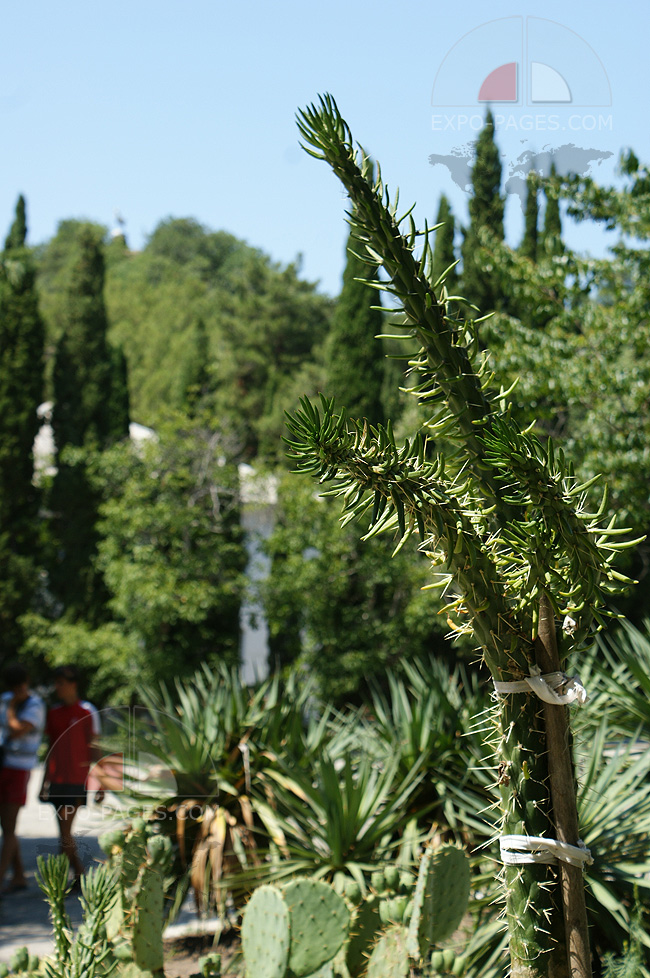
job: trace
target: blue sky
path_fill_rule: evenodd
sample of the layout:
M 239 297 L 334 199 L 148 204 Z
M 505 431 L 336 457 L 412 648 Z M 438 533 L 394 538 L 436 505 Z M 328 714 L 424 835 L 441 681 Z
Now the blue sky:
M 116 0 L 103 4 L 25 0 L 20 4 L 4 4 L 0 62 L 0 110 L 5 149 L 0 158 L 0 227 L 8 226 L 18 192 L 26 194 L 31 244 L 52 236 L 60 219 L 83 216 L 112 226 L 115 208 L 125 216 L 130 246 L 140 248 L 160 220 L 168 216 L 193 216 L 211 228 L 228 230 L 285 263 L 303 255 L 303 274 L 334 295 L 339 290 L 346 234 L 344 193 L 326 167 L 299 150 L 294 112 L 325 91 L 333 93 L 356 138 L 379 160 L 389 186 L 400 186 L 402 202 L 417 200 L 419 221 L 435 216 L 440 192 L 447 193 L 458 216 L 465 219 L 467 198 L 443 165 L 431 166 L 430 155 L 447 155 L 477 135 L 460 117 L 483 110 L 431 105 L 435 79 L 445 79 L 446 90 L 475 92 L 487 69 L 517 59 L 521 83 L 528 79 L 527 59 L 535 58 L 565 77 L 577 103 L 586 91 L 602 102 L 603 72 L 611 89 L 611 106 L 585 107 L 544 105 L 492 107 L 504 113 L 504 127 L 498 137 L 506 165 L 525 149 L 535 151 L 569 142 L 614 155 L 594 164 L 594 173 L 606 181 L 612 178 L 620 147 L 632 146 L 643 160 L 650 160 L 650 128 L 648 124 L 650 7 L 596 2 L 495 3 L 369 2 L 255 2 Z M 584 250 L 602 250 L 602 240 L 585 227 L 569 233 L 571 243 Z M 510 194 L 507 206 L 508 237 L 517 241 L 521 220 L 518 199 Z M 580 121 L 576 129 L 553 130 L 552 115 L 566 123 L 572 111 Z M 527 34 L 522 58 L 510 35 L 520 23 Z M 445 130 L 434 117 L 454 117 Z

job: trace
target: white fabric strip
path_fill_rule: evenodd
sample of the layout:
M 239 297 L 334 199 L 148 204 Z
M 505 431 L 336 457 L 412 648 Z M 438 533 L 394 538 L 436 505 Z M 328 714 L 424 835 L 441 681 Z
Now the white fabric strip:
M 569 677 L 563 672 L 554 672 L 542 675 L 537 666 L 531 664 L 529 676 L 522 680 L 516 681 L 500 681 L 494 680 L 494 687 L 497 693 L 504 695 L 517 692 L 533 692 L 544 702 L 555 705 L 568 705 L 575 703 L 582 705 L 588 700 L 587 692 L 578 677 Z
M 560 860 L 576 867 L 582 867 L 593 862 L 590 851 L 580 839 L 577 846 L 551 839 L 519 835 L 505 835 L 500 838 L 501 859 L 506 864 L 515 865 L 535 863 L 554 865 Z

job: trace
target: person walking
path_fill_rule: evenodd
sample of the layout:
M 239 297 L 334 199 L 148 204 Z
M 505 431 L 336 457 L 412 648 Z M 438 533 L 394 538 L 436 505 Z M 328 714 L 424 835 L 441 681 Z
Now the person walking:
M 74 665 L 65 665 L 54 669 L 55 692 L 58 702 L 47 712 L 46 731 L 49 742 L 41 798 L 54 806 L 58 823 L 61 851 L 67 856 L 75 878 L 73 889 L 78 889 L 84 870 L 72 832 L 73 822 L 80 807 L 86 803 L 88 776 L 93 762 L 99 758 L 96 740 L 100 733 L 99 713 L 91 703 L 80 699 L 79 690 L 80 674 Z M 95 801 L 102 802 L 104 795 L 103 790 L 95 792 Z
M 37 762 L 37 753 L 42 737 L 45 720 L 45 706 L 43 700 L 30 690 L 28 672 L 22 664 L 16 663 L 7 667 L 4 672 L 4 680 L 8 690 L 0 696 L 0 735 L 1 739 L 0 788 L 0 826 L 2 830 L 2 847 L 0 851 L 0 886 L 10 866 L 14 873 L 6 891 L 23 890 L 27 885 L 16 827 L 19 810 L 25 805 L 30 774 Z

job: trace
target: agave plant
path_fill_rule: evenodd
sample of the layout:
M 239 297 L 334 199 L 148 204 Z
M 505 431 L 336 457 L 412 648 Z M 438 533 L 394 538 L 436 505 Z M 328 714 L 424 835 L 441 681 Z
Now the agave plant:
M 276 833 L 276 821 L 271 806 L 253 803 L 250 791 L 261 770 L 274 763 L 280 752 L 295 764 L 306 763 L 313 752 L 329 738 L 329 716 L 306 723 L 304 716 L 310 693 L 309 684 L 290 680 L 284 685 L 276 675 L 252 690 L 243 685 L 236 669 L 219 668 L 214 671 L 205 666 L 189 681 L 161 682 L 155 690 L 142 690 L 144 706 L 131 724 L 124 793 L 141 810 L 162 821 L 177 843 L 177 875 L 184 885 L 191 883 L 200 909 L 216 897 L 222 910 L 225 896 L 224 880 L 261 866 L 257 835 L 264 825 L 267 837 Z M 157 765 L 169 774 L 152 793 L 149 773 Z M 144 756 L 149 760 L 145 770 L 138 761 Z
M 488 761 L 482 738 L 476 734 L 476 717 L 487 708 L 490 699 L 476 676 L 459 664 L 451 671 L 445 662 L 431 657 L 424 661 L 404 662 L 402 676 L 389 671 L 386 678 L 387 691 L 376 683 L 372 684 L 371 711 L 371 731 L 388 755 L 398 754 L 403 778 L 418 764 L 423 764 L 429 775 L 421 781 L 412 802 L 430 813 L 440 831 L 450 830 L 467 834 L 469 827 L 484 834 L 485 828 L 476 815 L 490 802 L 489 784 L 492 779 L 486 772 Z
M 269 787 L 275 810 L 263 800 L 256 801 L 257 810 L 267 809 L 267 825 L 275 815 L 273 838 L 285 858 L 269 870 L 269 876 L 279 877 L 301 874 L 332 881 L 340 873 L 350 876 L 365 890 L 367 877 L 377 866 L 394 857 L 411 817 L 410 802 L 424 774 L 421 761 L 413 765 L 405 777 L 401 775 L 399 754 L 380 764 L 365 753 L 356 762 L 350 755 L 334 758 L 324 751 L 310 771 L 294 770 L 285 765 L 268 768 L 259 779 Z
M 650 757 L 646 735 L 639 730 L 631 738 L 624 741 L 616 740 L 608 718 L 604 717 L 583 748 L 585 752 L 580 768 L 581 782 L 579 800 L 583 840 L 593 853 L 593 864 L 586 871 L 588 908 L 594 924 L 594 942 L 599 953 L 620 951 L 630 932 L 635 901 L 645 908 L 650 907 Z M 644 953 L 649 964 L 650 937 L 643 933 Z
M 610 733 L 625 737 L 633 736 L 638 727 L 650 736 L 650 641 L 648 637 L 650 622 L 645 623 L 645 633 L 634 627 L 630 622 L 623 620 L 614 628 L 597 635 L 591 654 L 586 662 L 580 664 L 581 676 L 589 683 L 590 700 L 582 720 L 590 726 L 598 723 L 600 717 L 606 711 L 610 726 Z

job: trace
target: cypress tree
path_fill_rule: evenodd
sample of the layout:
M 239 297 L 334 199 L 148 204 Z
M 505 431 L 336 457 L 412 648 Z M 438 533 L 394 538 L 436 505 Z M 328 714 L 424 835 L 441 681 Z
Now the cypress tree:
M 25 246 L 27 234 L 26 213 L 26 203 L 22 193 L 18 198 L 15 211 L 15 216 L 9 232 L 5 241 L 5 252 L 9 252 L 13 250 L 22 248 Z
M 381 310 L 371 306 L 378 304 L 376 290 L 366 285 L 367 281 L 376 281 L 377 269 L 359 258 L 354 252 L 359 250 L 359 244 L 351 235 L 348 240 L 348 256 L 343 278 L 342 290 L 339 297 L 326 347 L 326 359 L 329 395 L 334 396 L 338 404 L 345 407 L 350 417 L 365 418 L 373 425 L 383 419 L 382 390 L 384 375 L 384 357 L 382 341 L 375 338 L 383 329 L 383 318 Z
M 36 411 L 43 397 L 44 326 L 39 314 L 33 262 L 25 245 L 26 233 L 25 201 L 21 195 L 18 200 L 15 219 L 6 241 L 0 273 L 0 656 L 14 656 L 21 644 L 21 633 L 17 619 L 30 605 L 35 589 L 38 548 L 37 514 L 39 505 L 39 494 L 33 480 L 33 445 L 39 424 Z
M 57 470 L 51 494 L 56 552 L 50 571 L 50 584 L 65 610 L 97 619 L 105 596 L 102 584 L 92 567 L 97 541 L 95 526 L 99 499 L 89 483 L 83 457 L 72 458 L 66 450 L 72 448 L 101 450 L 128 433 L 128 404 L 125 380 L 125 363 L 120 352 L 112 352 L 107 340 L 107 318 L 103 295 L 104 281 L 104 258 L 101 242 L 92 227 L 84 226 L 79 231 L 77 257 L 72 266 L 66 296 L 66 310 L 64 330 L 57 345 L 53 374 L 54 405 L 52 423 L 57 451 Z
M 525 220 L 524 235 L 520 247 L 520 253 L 535 263 L 537 259 L 538 241 L 538 208 L 537 175 L 532 169 L 528 174 L 526 184 L 527 191 L 525 209 Z
M 543 244 L 547 254 L 552 255 L 561 255 L 565 249 L 562 240 L 562 227 L 559 202 L 557 173 L 554 164 L 552 164 L 549 179 L 546 184 L 545 188 L 546 204 L 543 233 Z
M 483 315 L 498 307 L 498 297 L 493 285 L 490 267 L 486 267 L 480 256 L 480 230 L 486 228 L 501 242 L 504 238 L 504 199 L 501 195 L 502 166 L 494 136 L 494 122 L 492 114 L 488 109 L 485 125 L 476 141 L 474 165 L 472 169 L 472 190 L 469 203 L 470 223 L 463 242 L 462 251 L 463 262 L 462 293 L 467 300 L 477 306 Z
M 432 273 L 435 281 L 457 260 L 454 249 L 455 225 L 455 220 L 447 197 L 442 193 L 435 225 L 442 225 L 435 233 Z M 447 272 L 445 283 L 448 293 L 453 295 L 456 291 L 458 280 L 457 267 Z
M 130 401 L 128 381 L 128 365 L 122 346 L 110 346 L 111 374 L 111 385 L 108 404 L 110 408 L 108 412 L 110 425 L 109 442 L 118 441 L 129 435 L 130 415 Z

